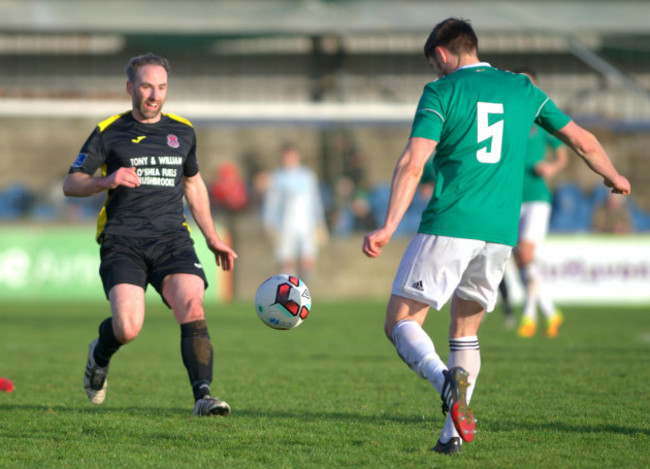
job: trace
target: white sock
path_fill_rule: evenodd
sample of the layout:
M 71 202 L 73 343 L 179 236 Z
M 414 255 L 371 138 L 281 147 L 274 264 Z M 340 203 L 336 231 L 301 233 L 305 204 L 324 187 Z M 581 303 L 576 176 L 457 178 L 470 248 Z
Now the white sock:
M 539 278 L 537 274 L 537 271 L 532 264 L 528 264 L 520 269 L 520 273 L 526 296 L 522 314 L 523 317 L 537 322 L 537 306 L 539 291 Z
M 444 382 L 444 378 L 443 371 L 448 369 L 436 352 L 434 344 L 428 335 L 417 322 L 410 320 L 402 320 L 395 325 L 392 332 L 392 340 L 398 354 L 409 366 L 414 371 L 421 377 L 429 380 L 437 391 L 441 393 Z
M 462 366 L 469 374 L 469 384 L 467 392 L 467 399 L 468 405 L 472 396 L 481 365 L 480 349 L 477 336 L 468 336 L 463 338 L 449 339 L 450 349 L 450 353 L 448 363 L 449 368 L 456 366 Z M 447 443 L 451 437 L 459 437 L 450 416 L 449 412 L 439 438 L 442 443 Z
M 456 430 L 451 418 L 451 414 L 447 413 L 445 424 L 442 430 L 439 437 L 440 442 L 444 444 L 449 442 L 452 437 L 456 437 L 460 438 L 461 445 L 463 441 L 459 434 Z
M 548 294 L 541 283 L 540 279 L 540 285 L 538 299 L 539 306 L 542 313 L 547 320 L 554 316 L 556 312 L 556 308 L 554 303 L 552 299 Z
M 450 349 L 448 364 L 449 368 L 456 366 L 462 366 L 469 374 L 469 384 L 467 392 L 467 401 L 469 402 L 472 396 L 477 378 L 479 374 L 481 366 L 481 361 L 479 341 L 477 336 L 468 336 L 454 339 L 449 339 Z

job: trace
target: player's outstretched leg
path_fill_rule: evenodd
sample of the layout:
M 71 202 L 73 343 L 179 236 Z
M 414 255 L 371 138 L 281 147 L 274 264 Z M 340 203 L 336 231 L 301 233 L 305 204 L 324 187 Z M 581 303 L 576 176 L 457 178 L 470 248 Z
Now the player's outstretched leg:
M 433 448 L 432 451 L 442 454 L 453 454 L 461 452 L 462 448 L 462 444 L 460 438 L 456 437 L 452 437 L 447 443 L 443 443 L 439 440 Z
M 472 441 L 476 432 L 476 420 L 467 402 L 467 394 L 469 372 L 460 366 L 456 366 L 444 372 L 445 380 L 441 394 L 443 414 L 450 412 L 451 418 L 458 433 L 463 440 L 467 442 Z
M 209 395 L 205 395 L 203 398 L 196 400 L 193 411 L 193 415 L 198 416 L 220 416 L 227 417 L 230 412 L 230 406 L 224 401 Z
M 98 340 L 97 338 L 89 344 L 89 353 L 84 376 L 84 387 L 87 395 L 90 401 L 95 404 L 101 404 L 104 400 L 106 395 L 108 366 L 104 367 L 101 367 L 96 364 L 94 357 L 94 353 Z

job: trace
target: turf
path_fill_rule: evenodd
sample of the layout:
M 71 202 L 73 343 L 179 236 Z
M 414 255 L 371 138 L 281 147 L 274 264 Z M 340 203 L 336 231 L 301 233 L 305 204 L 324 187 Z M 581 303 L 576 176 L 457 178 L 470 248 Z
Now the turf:
M 106 304 L 34 305 L 0 304 L 0 376 L 13 379 L 14 393 L 0 393 L 0 467 L 194 467 L 290 468 L 329 467 L 589 468 L 596 467 L 638 468 L 650 466 L 650 423 L 646 415 L 650 404 L 650 316 L 648 308 L 565 308 L 566 321 L 557 338 L 520 339 L 503 327 L 499 311 L 486 319 L 480 333 L 483 366 L 472 405 L 478 420 L 478 435 L 453 458 L 431 452 L 443 423 L 438 397 L 427 382 L 416 377 L 398 357 L 382 333 L 383 302 L 334 303 L 314 298 L 314 310 L 306 322 L 294 331 L 272 331 L 256 318 L 252 303 L 236 303 L 210 309 L 208 320 L 215 350 L 213 393 L 228 401 L 233 410 L 229 418 L 192 418 L 189 382 L 180 357 L 180 331 L 168 309 L 151 301 L 142 333 L 137 340 L 120 350 L 111 364 L 107 399 L 100 407 L 89 404 L 81 386 L 88 344 L 108 311 Z M 443 357 L 447 356 L 448 311 L 431 312 L 426 326 Z

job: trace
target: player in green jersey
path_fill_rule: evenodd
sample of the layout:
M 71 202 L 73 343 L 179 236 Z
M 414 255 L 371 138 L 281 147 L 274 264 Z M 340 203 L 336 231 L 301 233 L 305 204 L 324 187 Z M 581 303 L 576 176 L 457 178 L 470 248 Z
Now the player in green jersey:
M 563 318 L 562 312 L 557 308 L 549 294 L 544 290 L 541 277 L 535 262 L 536 249 L 542 244 L 546 236 L 551 213 L 552 194 L 547 181 L 565 167 L 568 161 L 568 152 L 566 146 L 535 123 L 531 129 L 528 139 L 525 162 L 522 203 L 519 224 L 518 242 L 513 252 L 526 293 L 521 322 L 517 332 L 520 337 L 532 337 L 535 333 L 537 325 L 537 308 L 538 304 L 547 324 L 546 333 L 548 337 L 556 337 Z M 528 76 L 537 87 L 536 77 L 531 70 L 517 70 Z M 552 158 L 545 158 L 548 150 L 552 153 Z
M 209 206 L 208 192 L 199 171 L 196 154 L 196 137 L 191 123 L 183 118 L 161 112 L 167 91 L 169 64 L 163 57 L 148 54 L 131 59 L 126 68 L 127 80 L 126 89 L 132 100 L 132 110 L 112 117 L 98 125 L 84 144 L 63 183 L 65 196 L 84 197 L 106 190 L 106 200 L 98 219 L 97 240 L 100 244 L 100 272 L 106 296 L 110 302 L 112 316 L 104 320 L 99 327 L 99 337 L 91 342 L 84 378 L 84 388 L 91 402 L 101 405 L 106 395 L 109 361 L 117 350 L 137 337 L 143 325 L 145 314 L 145 289 L 150 283 L 172 310 L 181 330 L 181 354 L 194 393 L 194 415 L 229 415 L 230 409 L 227 403 L 209 394 L 213 368 L 213 352 L 203 306 L 204 291 L 207 286 L 205 274 L 195 252 L 184 215 L 183 196 L 217 263 L 225 270 L 232 269 L 236 253 L 217 235 Z
M 383 226 L 365 235 L 362 250 L 370 258 L 378 257 L 391 238 L 412 199 L 427 160 L 434 152 L 435 190 L 423 214 L 419 230 L 405 251 L 394 281 L 385 319 L 385 332 L 400 356 L 418 375 L 429 380 L 441 397 L 448 417 L 434 450 L 447 455 L 460 451 L 462 442 L 473 440 L 476 422 L 469 404 L 480 368 L 480 354 L 477 334 L 484 312 L 494 310 L 499 285 L 517 236 L 518 221 L 522 197 L 524 159 L 527 137 L 534 122 L 554 134 L 574 150 L 617 193 L 630 194 L 630 183 L 619 174 L 595 137 L 579 126 L 557 108 L 552 101 L 525 76 L 496 69 L 478 59 L 478 40 L 469 22 L 450 17 L 436 25 L 425 44 L 425 57 L 442 78 L 426 85 L 418 106 L 408 142 L 394 169 L 387 212 Z M 431 306 L 439 310 L 451 298 L 451 321 L 449 329 L 450 352 L 447 365 L 441 360 L 432 341 L 422 327 Z

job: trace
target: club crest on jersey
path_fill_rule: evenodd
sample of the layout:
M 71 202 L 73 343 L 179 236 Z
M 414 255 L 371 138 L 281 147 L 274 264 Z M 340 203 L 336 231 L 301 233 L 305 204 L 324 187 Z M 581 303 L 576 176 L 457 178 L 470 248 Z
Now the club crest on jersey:
M 86 159 L 88 155 L 84 153 L 79 153 L 72 165 L 73 168 L 80 168 Z
M 167 143 L 169 147 L 173 148 L 177 148 L 181 145 L 177 136 L 173 134 L 169 134 L 167 137 Z

